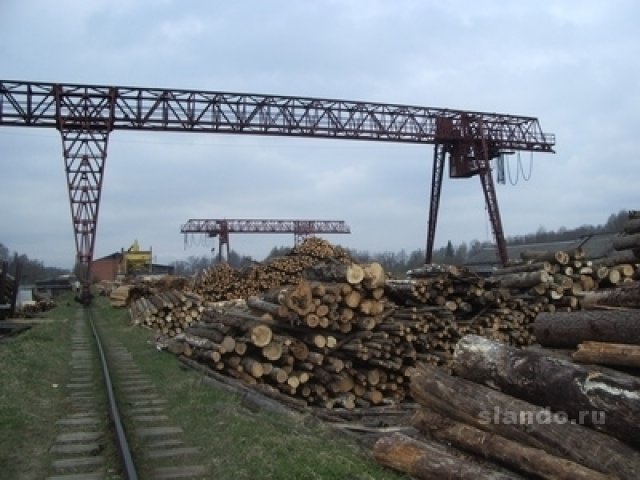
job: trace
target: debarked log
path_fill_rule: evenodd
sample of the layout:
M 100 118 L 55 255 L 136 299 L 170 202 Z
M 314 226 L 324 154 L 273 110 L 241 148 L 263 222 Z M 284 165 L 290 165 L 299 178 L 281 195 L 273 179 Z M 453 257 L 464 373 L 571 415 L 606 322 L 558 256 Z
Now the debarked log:
M 380 438 L 373 447 L 373 455 L 377 462 L 385 466 L 407 473 L 419 479 L 429 480 L 438 478 L 447 479 L 472 480 L 482 479 L 495 480 L 522 478 L 514 474 L 503 473 L 498 471 L 452 454 L 443 446 L 430 441 L 419 441 L 401 433 L 396 433 Z
M 572 354 L 573 360 L 583 363 L 589 363 L 636 368 L 640 368 L 640 345 L 636 345 L 601 342 L 585 342 L 578 345 L 578 350 Z
M 470 425 L 449 418 L 428 409 L 421 409 L 415 413 L 413 420 L 414 425 L 419 429 L 429 433 L 431 437 L 464 450 L 498 462 L 525 473 L 551 480 L 605 480 L 612 477 L 591 469 L 572 461 L 552 455 L 541 449 L 530 447 L 490 432 L 486 432 Z

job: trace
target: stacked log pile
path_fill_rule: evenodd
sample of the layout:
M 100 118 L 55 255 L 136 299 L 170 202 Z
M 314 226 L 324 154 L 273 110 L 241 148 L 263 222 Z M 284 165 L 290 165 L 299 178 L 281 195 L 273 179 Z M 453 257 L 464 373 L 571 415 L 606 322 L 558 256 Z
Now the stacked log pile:
M 640 282 L 636 281 L 617 289 L 609 289 L 592 293 L 583 299 L 584 310 L 568 313 L 561 313 L 540 315 L 535 322 L 535 329 L 538 340 L 542 346 L 552 348 L 577 349 L 572 355 L 573 360 L 584 363 L 591 363 L 636 369 L 640 368 Z
M 499 280 L 495 278 L 484 279 L 464 269 L 443 265 L 432 265 L 427 268 L 411 271 L 413 278 L 406 280 L 388 280 L 385 285 L 389 298 L 398 304 L 420 311 L 433 311 L 436 318 L 432 325 L 434 331 L 426 353 L 430 355 L 439 355 L 444 362 L 427 362 L 441 365 L 447 363 L 459 338 L 468 333 L 475 333 L 516 345 L 528 345 L 534 341 L 531 324 L 537 313 L 548 307 L 544 302 L 532 302 L 538 298 L 523 295 L 520 285 L 501 285 Z M 526 274 L 516 273 L 514 279 L 526 279 Z M 435 332 L 439 331 L 437 338 Z
M 148 297 L 160 294 L 167 291 L 175 293 L 179 291 L 190 290 L 187 288 L 189 281 L 184 277 L 169 275 L 151 280 L 143 278 L 135 278 L 126 283 L 103 281 L 96 285 L 97 293 L 109 297 L 111 306 L 118 308 L 128 307 L 137 300 L 143 297 Z
M 206 297 L 212 301 L 222 301 L 248 297 L 279 286 L 297 282 L 301 277 L 304 270 L 320 262 L 329 260 L 333 262 L 348 263 L 352 261 L 347 252 L 343 248 L 332 245 L 325 240 L 315 237 L 310 237 L 293 249 L 288 255 L 271 259 L 265 263 L 260 263 L 241 271 L 236 270 L 225 263 L 217 264 L 205 270 L 197 277 L 193 288 L 194 292 Z
M 33 302 L 26 303 L 16 308 L 15 316 L 18 318 L 32 318 L 37 316 L 42 313 L 46 312 L 56 307 L 56 303 L 51 297 L 45 296 L 38 297 L 33 297 L 35 298 Z
M 240 272 L 224 264 L 216 266 L 199 277 L 191 289 L 173 289 L 140 298 L 129 306 L 132 319 L 169 337 L 171 350 L 216 371 L 254 385 L 269 385 L 313 405 L 354 407 L 360 405 L 401 402 L 408 394 L 407 369 L 419 363 L 450 368 L 456 343 L 465 335 L 474 334 L 516 346 L 531 345 L 536 339 L 534 319 L 540 315 L 572 311 L 604 300 L 593 300 L 601 291 L 585 291 L 586 277 L 593 279 L 594 268 L 585 261 L 580 251 L 544 253 L 528 252 L 526 262 L 498 270 L 491 278 L 482 278 L 464 269 L 446 265 L 431 265 L 412 271 L 409 279 L 388 279 L 379 264 L 354 264 L 343 251 L 321 240 L 313 239 L 304 243 L 290 254 Z M 240 325 L 258 326 L 270 340 L 263 346 L 256 332 L 244 330 Z M 632 289 L 632 283 L 624 283 L 624 290 Z M 290 352 L 292 345 L 299 357 Z
M 420 406 L 414 417 L 414 425 L 425 435 L 412 439 L 401 433 L 383 437 L 374 445 L 374 456 L 380 463 L 422 478 L 517 478 L 521 475 L 553 479 L 602 479 L 607 478 L 636 479 L 640 470 L 640 396 L 640 378 L 619 372 L 580 365 L 539 351 L 515 348 L 474 335 L 462 338 L 456 348 L 452 376 L 440 369 L 424 365 L 414 369 L 411 375 L 411 393 Z
M 619 252 L 619 256 L 622 258 L 628 259 L 628 263 L 640 263 L 640 213 L 631 211 L 633 212 L 629 212 L 629 218 L 623 228 L 623 233 L 616 237 L 613 242 L 614 249 Z
M 304 271 L 304 277 L 295 284 L 267 290 L 230 307 L 228 302 L 216 304 L 194 293 L 171 291 L 140 299 L 131 305 L 131 316 L 138 322 L 171 337 L 170 350 L 203 363 L 215 370 L 252 384 L 265 383 L 314 405 L 348 407 L 402 402 L 408 394 L 407 368 L 419 362 L 449 366 L 456 343 L 466 333 L 476 333 L 518 345 L 532 343 L 531 321 L 538 309 L 530 307 L 523 299 L 511 297 L 511 290 L 496 288 L 476 275 L 461 269 L 445 267 L 419 279 L 389 280 L 378 263 L 366 264 L 331 262 L 315 264 Z M 295 345 L 297 356 L 288 352 Z
M 141 296 L 136 300 L 129 302 L 129 313 L 133 323 L 139 325 L 154 329 L 160 334 L 172 337 L 182 332 L 188 327 L 199 320 L 201 314 L 205 309 L 205 303 L 201 296 L 185 290 L 170 289 L 150 295 Z
M 408 393 L 406 371 L 416 360 L 415 342 L 427 335 L 429 319 L 436 318 L 429 312 L 422 312 L 414 318 L 394 318 L 397 309 L 384 297 L 385 273 L 379 264 L 355 264 L 326 263 L 316 265 L 306 272 L 307 279 L 301 279 L 296 284 L 267 291 L 261 295 L 248 297 L 245 307 L 209 307 L 202 313 L 200 320 L 172 339 L 168 346 L 170 351 L 198 361 L 217 371 L 240 379 L 246 384 L 265 385 L 291 396 L 297 397 L 307 404 L 329 408 L 340 407 L 349 409 L 402 402 Z
M 615 288 L 634 281 L 638 268 L 638 260 L 633 257 L 615 255 L 596 261 L 586 260 L 581 248 L 570 252 L 558 251 L 550 252 L 529 250 L 521 252 L 522 263 L 500 269 L 494 272 L 492 279 L 501 287 L 520 290 L 519 296 L 531 304 L 542 306 L 542 310 L 551 312 L 558 311 L 572 311 L 582 307 L 582 299 L 592 292 L 606 288 Z

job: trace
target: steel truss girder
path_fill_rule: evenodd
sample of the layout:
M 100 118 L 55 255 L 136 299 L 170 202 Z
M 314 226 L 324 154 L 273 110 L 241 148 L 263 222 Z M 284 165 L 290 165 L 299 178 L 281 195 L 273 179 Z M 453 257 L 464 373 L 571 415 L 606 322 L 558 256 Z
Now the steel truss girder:
M 229 233 L 293 233 L 295 246 L 299 244 L 303 239 L 316 233 L 339 234 L 350 234 L 350 227 L 344 221 L 330 220 L 304 220 L 260 219 L 190 219 L 181 226 L 181 234 L 206 234 L 211 237 L 219 236 L 218 260 L 222 260 L 222 251 L 226 244 L 227 259 L 229 255 Z
M 189 90 L 44 83 L 0 80 L 0 125 L 55 127 L 58 121 L 54 91 L 60 91 L 73 103 L 82 98 L 99 99 L 113 95 L 113 114 L 112 129 L 193 132 L 208 132 L 352 139 L 433 144 L 456 141 L 464 137 L 465 131 L 481 124 L 497 147 L 503 149 L 552 152 L 555 141 L 554 135 L 543 133 L 536 118 L 526 116 L 346 100 Z M 438 127 L 443 118 L 448 120 L 447 132 Z
M 339 233 L 346 234 L 350 233 L 350 228 L 344 221 L 330 220 L 309 220 L 255 219 L 189 219 L 186 223 L 181 226 L 181 233 L 204 233 L 213 236 L 227 232 L 230 233 L 292 233 L 296 235 L 306 235 L 318 233 L 327 233 L 332 234 Z

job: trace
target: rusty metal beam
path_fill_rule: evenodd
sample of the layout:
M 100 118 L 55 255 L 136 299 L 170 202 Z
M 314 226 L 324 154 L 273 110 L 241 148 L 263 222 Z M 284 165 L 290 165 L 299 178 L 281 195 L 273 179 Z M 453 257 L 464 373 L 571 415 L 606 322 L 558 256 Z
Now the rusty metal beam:
M 296 245 L 307 237 L 318 233 L 333 234 L 346 234 L 351 233 L 350 228 L 344 221 L 330 220 L 294 220 L 272 219 L 190 219 L 181 226 L 181 233 L 185 234 L 185 239 L 187 234 L 205 234 L 211 237 L 219 236 L 219 243 L 218 258 L 222 259 L 222 249 L 226 244 L 227 258 L 229 253 L 229 233 L 287 233 L 294 234 L 294 241 Z
M 65 84 L 0 80 L 0 125 L 47 127 L 56 127 L 58 120 L 54 92 L 60 92 L 73 106 L 86 96 L 101 98 L 113 94 L 114 108 L 111 128 L 115 130 L 138 130 L 294 136 L 434 144 L 457 142 L 473 125 L 483 125 L 489 138 L 501 149 L 524 150 L 552 152 L 555 141 L 554 135 L 543 133 L 536 117 L 383 103 L 319 98 L 172 89 Z M 446 132 L 437 126 L 442 119 L 448 119 L 450 127 Z

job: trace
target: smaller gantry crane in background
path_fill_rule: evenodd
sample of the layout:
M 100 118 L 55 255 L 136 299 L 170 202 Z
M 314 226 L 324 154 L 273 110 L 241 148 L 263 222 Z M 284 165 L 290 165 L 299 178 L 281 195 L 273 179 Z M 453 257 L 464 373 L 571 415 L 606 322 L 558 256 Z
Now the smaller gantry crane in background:
M 181 233 L 185 234 L 185 241 L 188 234 L 205 234 L 211 237 L 219 237 L 218 259 L 222 261 L 222 251 L 226 245 L 226 258 L 229 258 L 229 233 L 294 233 L 294 241 L 296 245 L 305 238 L 318 233 L 331 234 L 346 234 L 351 233 L 348 225 L 344 221 L 330 220 L 309 220 L 255 219 L 190 219 L 181 226 Z

